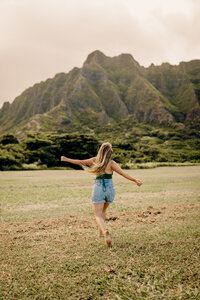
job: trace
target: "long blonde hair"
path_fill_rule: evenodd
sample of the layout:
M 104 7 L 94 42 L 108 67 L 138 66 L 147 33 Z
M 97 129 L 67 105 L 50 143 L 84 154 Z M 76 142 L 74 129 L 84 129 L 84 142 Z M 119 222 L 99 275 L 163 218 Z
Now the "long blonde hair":
M 93 165 L 91 166 L 93 167 L 87 167 L 83 169 L 85 169 L 90 173 L 98 175 L 98 174 L 100 175 L 104 173 L 107 166 L 111 159 L 112 153 L 113 153 L 112 146 L 109 142 L 106 142 L 102 144 L 98 152 Z

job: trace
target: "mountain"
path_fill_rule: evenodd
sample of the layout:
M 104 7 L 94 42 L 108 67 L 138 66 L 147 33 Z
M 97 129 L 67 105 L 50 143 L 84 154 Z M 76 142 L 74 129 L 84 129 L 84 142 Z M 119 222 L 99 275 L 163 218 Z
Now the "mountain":
M 55 131 L 59 132 L 73 131 L 74 128 L 81 128 L 84 126 L 92 128 L 106 124 L 114 124 L 126 118 L 130 118 L 138 122 L 168 125 L 177 124 L 184 127 L 200 128 L 200 60 L 195 60 L 188 62 L 183 62 L 175 66 L 165 63 L 160 66 L 151 65 L 150 67 L 146 68 L 139 65 L 130 54 L 124 54 L 114 57 L 108 57 L 99 51 L 95 51 L 89 54 L 82 68 L 74 68 L 68 73 L 58 73 L 55 77 L 39 83 L 27 89 L 19 96 L 14 100 L 12 104 L 5 102 L 0 110 L 0 134 L 9 133 L 14 133 L 18 134 L 38 130 L 42 132 Z
M 154 87 L 161 92 L 176 109 L 170 111 L 176 122 L 182 122 L 188 125 L 198 125 L 200 117 L 200 60 L 194 60 L 189 62 L 182 62 L 177 66 L 173 66 L 167 63 L 164 63 L 160 66 L 154 66 L 153 64 L 148 68 L 144 70 L 145 77 L 149 80 Z

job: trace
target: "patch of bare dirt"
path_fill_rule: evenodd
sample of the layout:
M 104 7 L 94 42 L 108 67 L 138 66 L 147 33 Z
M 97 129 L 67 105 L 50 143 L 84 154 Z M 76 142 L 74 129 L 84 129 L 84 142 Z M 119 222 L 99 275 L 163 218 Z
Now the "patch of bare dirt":
M 96 227 L 94 219 L 86 217 L 79 217 L 71 216 L 68 218 L 46 219 L 34 220 L 35 221 L 25 222 L 5 223 L 0 225 L 1 233 L 2 234 L 9 234 L 33 232 L 47 230 L 52 230 L 57 229 L 61 227 L 66 227 L 70 228 L 74 227 L 85 228 L 91 228 Z
M 184 219 L 185 217 L 193 212 L 195 212 L 200 209 L 200 203 L 196 203 L 194 204 L 184 204 L 174 205 L 164 206 L 158 207 L 148 206 L 146 210 L 138 211 L 126 212 L 120 213 L 117 217 L 118 220 L 122 220 L 124 218 L 125 220 L 130 222 L 130 221 L 138 223 L 150 223 L 166 221 L 170 219 Z
M 191 214 L 198 213 L 198 210 L 200 210 L 200 203 L 193 204 L 185 204 L 173 205 L 157 207 L 149 206 L 144 210 L 140 211 L 136 211 L 116 213 L 114 215 L 110 214 L 106 221 L 108 222 L 112 222 L 112 224 L 117 226 L 118 222 L 122 223 L 126 223 L 126 221 L 134 223 L 150 223 L 167 221 L 170 219 L 182 219 Z M 96 222 L 94 217 L 81 217 L 71 216 L 67 218 L 45 219 L 34 220 L 29 222 L 25 222 L 5 223 L 0 225 L 1 235 L 6 236 L 11 235 L 30 234 L 38 232 L 46 231 L 50 232 L 59 229 L 67 230 L 67 229 L 90 228 L 97 228 Z

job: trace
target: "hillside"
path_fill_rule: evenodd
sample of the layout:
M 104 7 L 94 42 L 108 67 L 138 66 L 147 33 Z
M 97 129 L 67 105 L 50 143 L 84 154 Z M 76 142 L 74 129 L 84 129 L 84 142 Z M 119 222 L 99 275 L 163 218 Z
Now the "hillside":
M 5 102 L 0 112 L 0 135 L 7 133 L 14 133 L 19 136 L 31 131 L 50 132 L 70 132 L 83 128 L 92 129 L 108 124 L 114 125 L 123 120 L 129 118 L 136 122 L 159 124 L 166 126 L 171 125 L 181 128 L 200 128 L 200 60 L 196 60 L 189 62 L 183 62 L 176 66 L 173 66 L 167 63 L 157 66 L 152 65 L 147 68 L 142 67 L 130 54 L 124 54 L 114 57 L 108 57 L 99 51 L 95 51 L 89 55 L 81 68 L 74 68 L 68 73 L 59 73 L 55 77 L 34 85 L 34 86 L 27 89 L 11 103 Z

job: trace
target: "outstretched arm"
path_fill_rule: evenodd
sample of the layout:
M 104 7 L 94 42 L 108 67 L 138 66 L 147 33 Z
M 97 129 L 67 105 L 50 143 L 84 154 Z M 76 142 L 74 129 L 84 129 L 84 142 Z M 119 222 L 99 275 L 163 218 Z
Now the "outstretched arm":
M 61 161 L 66 162 L 73 163 L 71 164 L 84 165 L 92 165 L 94 163 L 95 157 L 89 159 L 83 160 L 71 159 L 64 156 L 61 156 Z
M 111 167 L 113 171 L 117 172 L 119 174 L 127 179 L 132 181 L 136 183 L 138 186 L 142 185 L 142 182 L 141 181 L 134 178 L 128 174 L 124 172 L 118 164 L 114 161 L 112 161 Z

